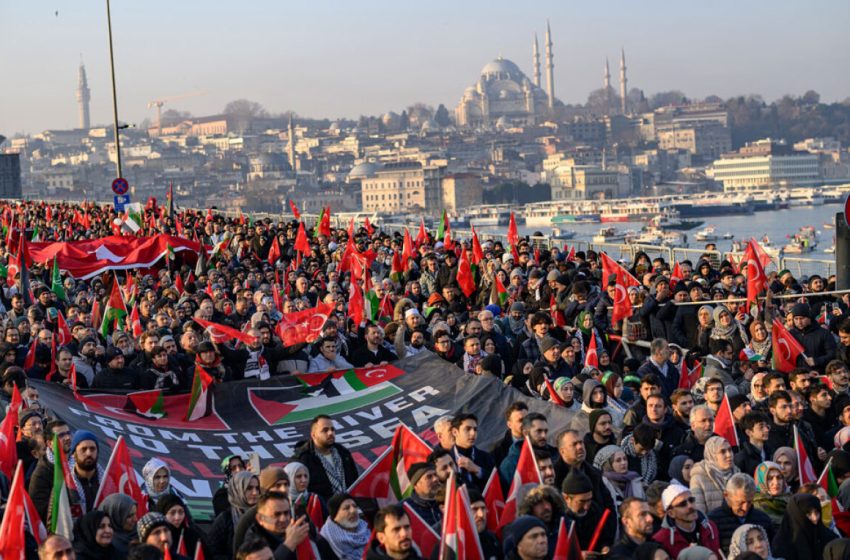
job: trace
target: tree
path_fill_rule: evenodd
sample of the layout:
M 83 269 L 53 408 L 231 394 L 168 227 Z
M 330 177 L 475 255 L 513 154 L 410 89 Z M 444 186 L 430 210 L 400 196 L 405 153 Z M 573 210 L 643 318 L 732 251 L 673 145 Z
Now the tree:
M 268 113 L 260 103 L 244 99 L 239 99 L 228 103 L 223 110 L 224 114 L 229 116 L 246 118 L 267 117 Z
M 688 101 L 684 93 L 678 90 L 669 90 L 671 91 L 659 92 L 653 95 L 649 100 L 649 105 L 651 109 L 656 109 L 662 107 L 673 105 L 680 105 L 686 103 Z
M 605 88 L 599 88 L 590 92 L 586 105 L 587 109 L 596 114 L 603 115 L 607 114 L 613 110 L 618 110 L 620 103 L 619 95 L 616 94 L 613 88 L 609 86 L 607 93 Z
M 449 127 L 452 123 L 449 113 L 446 107 L 442 103 L 438 107 L 434 117 L 434 120 L 442 127 Z
M 161 116 L 162 122 L 162 126 L 171 126 L 192 118 L 192 114 L 187 111 L 180 111 L 173 109 L 169 109 L 162 112 Z
M 801 99 L 802 102 L 807 105 L 816 105 L 820 103 L 820 95 L 816 91 L 812 90 L 807 90 L 804 94 Z

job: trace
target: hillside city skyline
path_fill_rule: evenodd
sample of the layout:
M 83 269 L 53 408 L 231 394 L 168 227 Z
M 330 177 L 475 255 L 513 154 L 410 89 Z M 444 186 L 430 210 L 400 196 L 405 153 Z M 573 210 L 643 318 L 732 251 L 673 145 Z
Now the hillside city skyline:
M 324 20 L 327 46 L 290 44 L 309 31 L 290 28 L 278 47 L 288 54 L 269 52 L 269 42 L 241 43 L 233 48 L 232 60 L 223 59 L 216 72 L 191 53 L 193 32 L 187 32 L 186 45 L 174 40 L 170 46 L 174 63 L 163 62 L 164 45 L 154 40 L 140 45 L 138 31 L 150 15 L 116 2 L 113 9 L 120 120 L 137 125 L 155 118 L 148 101 L 194 93 L 192 98 L 175 101 L 162 109 L 184 110 L 196 116 L 219 114 L 228 101 L 244 98 L 259 102 L 271 113 L 293 112 L 302 117 L 332 120 L 401 111 L 416 102 L 452 110 L 482 67 L 500 55 L 516 64 L 529 78 L 532 74 L 532 40 L 536 33 L 542 51 L 547 18 L 552 26 L 556 98 L 567 105 L 586 104 L 589 93 L 601 87 L 606 56 L 611 68 L 612 86 L 617 89 L 619 49 L 625 48 L 630 88 L 638 88 L 647 95 L 677 89 L 693 100 L 715 95 L 724 99 L 739 95 L 761 95 L 768 103 L 787 94 L 799 97 L 809 90 L 817 91 L 825 103 L 842 101 L 850 95 L 846 76 L 829 69 L 848 65 L 847 39 L 834 31 L 834 20 L 784 5 L 784 14 L 773 14 L 774 23 L 794 23 L 801 38 L 817 31 L 818 41 L 797 42 L 792 50 L 778 42 L 756 56 L 736 32 L 759 20 L 753 6 L 744 7 L 734 20 L 725 23 L 731 35 L 714 45 L 714 52 L 700 41 L 707 36 L 704 29 L 684 30 L 686 16 L 708 16 L 692 8 L 670 15 L 669 43 L 688 42 L 679 48 L 662 47 L 654 33 L 637 34 L 622 22 L 630 14 L 638 23 L 650 9 L 636 13 L 634 8 L 620 3 L 608 13 L 586 12 L 585 19 L 601 25 L 596 36 L 578 28 L 556 4 L 536 6 L 535 14 L 523 13 L 506 22 L 509 9 L 499 4 L 480 18 L 490 26 L 482 41 L 445 40 L 457 26 L 456 22 L 442 24 L 433 34 L 422 37 L 424 23 L 410 23 L 411 41 L 391 42 L 381 72 L 371 60 L 376 45 L 360 37 L 347 51 L 338 49 L 344 41 L 336 33 L 347 8 L 340 7 L 338 15 L 322 14 L 320 8 L 302 13 L 307 29 Z M 6 22 L 21 19 L 33 23 L 33 29 L 56 28 L 44 43 L 53 44 L 64 39 L 63 49 L 40 61 L 42 72 L 33 74 L 29 64 L 41 52 L 39 47 L 0 62 L 0 72 L 18 77 L 22 86 L 4 93 L 3 134 L 8 135 L 78 127 L 75 93 L 81 52 L 91 94 L 91 125 L 109 125 L 112 117 L 105 35 L 103 11 L 90 6 L 77 9 L 62 3 L 52 14 L 42 7 L 6 6 L 0 9 Z M 270 70 L 263 81 L 244 73 L 261 63 L 266 55 L 270 67 L 280 61 L 283 77 Z M 352 24 L 369 20 L 361 35 L 381 23 L 370 20 L 382 3 L 368 3 Z M 352 71 L 341 71 L 337 65 L 350 58 L 361 59 Z M 0 41 L 1 48 L 21 32 L 13 26 Z M 221 14 L 221 7 L 213 3 L 213 13 L 199 16 L 202 22 Z M 750 33 L 751 47 L 767 31 L 756 29 Z M 39 111 L 9 110 L 10 106 L 24 109 L 34 102 L 39 103 Z M 214 45 L 204 44 L 212 59 L 221 54 Z M 265 6 L 272 20 L 280 15 L 272 6 Z M 183 7 L 171 19 L 178 22 L 187 12 Z M 287 50 L 294 45 L 302 54 L 299 58 Z M 328 95 L 335 91 L 350 91 L 351 96 Z M 38 88 L 43 79 L 49 79 L 50 88 Z M 249 57 L 254 47 L 265 55 Z M 806 59 L 815 57 L 820 64 L 805 64 Z M 850 9 L 836 3 L 836 13 Z M 481 34 L 469 29 L 469 40 Z M 383 22 L 403 15 L 391 13 Z M 181 60 L 191 67 L 179 70 Z M 232 34 L 239 38 L 244 33 L 237 29 Z M 388 40 L 398 31 L 388 30 Z

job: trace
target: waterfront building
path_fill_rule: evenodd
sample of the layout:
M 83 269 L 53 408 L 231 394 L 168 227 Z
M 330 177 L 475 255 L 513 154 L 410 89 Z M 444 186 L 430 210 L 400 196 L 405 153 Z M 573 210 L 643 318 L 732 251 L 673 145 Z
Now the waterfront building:
M 417 162 L 387 163 L 374 171 L 374 175 L 362 178 L 361 187 L 362 210 L 372 212 L 377 211 L 394 213 L 413 212 L 427 210 L 431 215 L 442 210 L 441 183 L 445 167 L 427 165 Z
M 791 186 L 808 186 L 820 184 L 822 178 L 820 168 L 820 155 L 797 151 L 780 140 L 765 139 L 750 143 L 735 152 L 725 154 L 713 163 L 709 171 L 716 181 L 723 183 L 724 192 L 743 192 L 767 188 Z

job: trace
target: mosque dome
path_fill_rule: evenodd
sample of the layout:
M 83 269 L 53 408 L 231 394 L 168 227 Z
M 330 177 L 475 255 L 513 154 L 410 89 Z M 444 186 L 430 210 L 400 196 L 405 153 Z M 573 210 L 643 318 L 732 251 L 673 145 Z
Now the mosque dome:
M 357 165 L 351 169 L 348 175 L 348 180 L 357 179 L 364 179 L 373 176 L 380 167 L 378 164 L 371 162 L 364 162 Z
M 481 71 L 481 78 L 498 79 L 510 79 L 520 82 L 524 77 L 523 73 L 516 64 L 509 60 L 499 57 L 485 65 Z

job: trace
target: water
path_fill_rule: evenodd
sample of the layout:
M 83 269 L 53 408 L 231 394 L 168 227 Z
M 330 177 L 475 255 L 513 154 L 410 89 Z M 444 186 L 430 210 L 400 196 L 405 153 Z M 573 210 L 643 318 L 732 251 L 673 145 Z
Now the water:
M 753 237 L 759 240 L 766 234 L 769 238 L 773 246 L 777 248 L 782 247 L 787 241 L 787 236 L 794 235 L 802 226 L 814 226 L 820 233 L 818 246 L 815 251 L 806 255 L 815 258 L 823 258 L 825 249 L 833 245 L 834 229 L 824 228 L 824 224 L 835 224 L 835 214 L 842 211 L 842 205 L 831 204 L 814 207 L 801 207 L 742 215 L 707 217 L 704 224 L 696 228 L 682 232 L 687 235 L 690 248 L 703 248 L 705 243 L 694 240 L 694 234 L 707 225 L 714 225 L 719 236 L 728 232 L 733 234 L 737 240 L 746 241 Z M 575 240 L 588 241 L 604 226 L 612 226 L 621 231 L 630 230 L 639 231 L 645 224 L 641 222 L 625 222 L 606 224 L 564 224 L 563 231 L 570 230 L 577 232 Z M 537 231 L 547 234 L 552 232 L 544 228 L 519 226 L 519 234 L 529 235 Z M 732 241 L 721 239 L 715 242 L 718 248 L 723 251 L 731 249 Z M 506 233 L 507 227 L 494 227 L 480 228 L 482 232 Z

